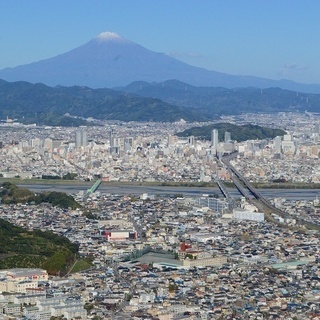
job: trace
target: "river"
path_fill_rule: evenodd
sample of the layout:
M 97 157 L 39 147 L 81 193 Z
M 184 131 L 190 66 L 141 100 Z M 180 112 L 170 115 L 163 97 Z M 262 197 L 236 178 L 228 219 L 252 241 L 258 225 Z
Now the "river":
M 125 184 L 111 185 L 105 185 L 102 183 L 98 190 L 102 193 L 125 195 L 125 194 L 140 195 L 144 193 L 163 196 L 168 195 L 182 194 L 184 196 L 198 197 L 204 194 L 217 194 L 222 195 L 219 188 L 200 187 L 183 187 L 179 186 L 175 187 L 167 186 L 141 186 Z M 290 200 L 313 200 L 318 196 L 320 199 L 320 189 L 258 189 L 262 196 L 267 199 L 281 197 Z M 81 191 L 86 191 L 88 186 L 76 184 L 75 185 L 59 184 L 19 184 L 19 186 L 24 187 L 36 192 L 47 191 L 54 191 L 63 192 L 71 194 L 75 194 Z M 232 197 L 237 198 L 241 196 L 236 188 L 227 188 Z

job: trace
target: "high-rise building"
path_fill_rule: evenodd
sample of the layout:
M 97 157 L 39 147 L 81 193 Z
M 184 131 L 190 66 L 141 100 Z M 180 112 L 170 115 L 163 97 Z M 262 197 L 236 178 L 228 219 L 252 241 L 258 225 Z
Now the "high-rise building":
M 188 139 L 188 144 L 190 145 L 194 145 L 195 143 L 195 141 L 194 136 L 189 136 Z
M 31 139 L 31 146 L 34 148 L 39 148 L 43 146 L 43 140 L 42 140 L 38 138 L 33 138 L 35 139 Z
M 114 155 L 115 155 L 120 153 L 120 149 L 123 150 L 129 150 L 124 147 L 125 143 L 123 138 L 117 137 L 114 131 L 115 130 L 111 130 L 110 135 L 110 153 Z
M 294 154 L 296 150 L 296 146 L 295 143 L 292 138 L 292 135 L 288 134 L 286 134 L 283 136 L 283 140 L 281 144 L 281 148 L 283 153 L 285 154 L 289 153 L 290 154 Z
M 87 134 L 86 130 L 82 129 L 76 131 L 75 144 L 76 148 L 77 147 L 87 146 L 88 143 L 87 138 Z
M 133 137 L 128 137 L 124 139 L 124 150 L 127 151 L 131 150 L 133 146 L 133 141 L 134 141 Z
M 116 139 L 113 129 L 110 133 L 110 145 L 111 149 L 112 147 L 116 147 Z
M 53 148 L 52 141 L 52 139 L 48 138 L 46 138 L 43 143 L 43 147 L 46 151 L 51 152 L 52 152 Z
M 274 153 L 279 154 L 281 154 L 281 147 L 282 141 L 281 136 L 277 136 L 276 138 L 275 136 L 274 143 Z
M 226 131 L 225 134 L 224 138 L 224 142 L 226 143 L 231 141 L 231 133 Z
M 218 129 L 213 129 L 211 133 L 211 146 L 213 150 L 213 153 L 216 154 L 217 152 L 219 140 L 218 135 Z

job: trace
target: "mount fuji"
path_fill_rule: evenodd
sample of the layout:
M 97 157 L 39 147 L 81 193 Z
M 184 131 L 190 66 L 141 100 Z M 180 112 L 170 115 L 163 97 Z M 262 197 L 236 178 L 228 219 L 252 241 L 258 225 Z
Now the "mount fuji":
M 163 53 L 157 53 L 143 47 L 112 32 L 103 32 L 85 44 L 70 51 L 51 58 L 28 64 L 22 65 L 12 68 L 7 68 L 0 70 L 0 78 L 9 81 L 27 81 L 33 83 L 40 82 L 50 86 L 62 85 L 67 86 L 79 85 L 95 88 L 109 88 L 126 85 L 135 81 L 158 82 L 174 79 L 196 86 L 227 87 L 225 88 L 246 87 L 251 86 L 260 88 L 277 87 L 296 91 L 320 93 L 320 85 L 301 84 L 286 80 L 279 81 L 249 76 L 243 76 L 231 75 L 214 71 L 210 71 L 202 68 L 189 65 L 167 55 Z

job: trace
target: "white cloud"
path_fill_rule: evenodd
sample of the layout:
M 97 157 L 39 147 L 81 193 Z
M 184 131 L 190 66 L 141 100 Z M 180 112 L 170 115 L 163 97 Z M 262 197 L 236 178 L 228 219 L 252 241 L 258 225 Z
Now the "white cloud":
M 168 55 L 174 58 L 181 59 L 186 59 L 191 58 L 195 59 L 202 58 L 203 56 L 201 53 L 197 52 L 188 52 L 172 51 L 173 52 L 169 52 Z
M 309 69 L 308 68 L 307 66 L 301 66 L 295 63 L 289 63 L 291 64 L 286 64 L 281 67 L 277 74 L 279 76 L 291 76 L 300 75 Z

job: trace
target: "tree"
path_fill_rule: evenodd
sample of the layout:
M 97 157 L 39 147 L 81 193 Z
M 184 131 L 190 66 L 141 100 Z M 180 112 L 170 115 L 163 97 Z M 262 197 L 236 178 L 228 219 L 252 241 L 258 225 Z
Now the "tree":
M 168 288 L 169 292 L 173 292 L 178 289 L 178 286 L 176 284 L 172 283 L 170 283 Z
M 63 180 L 74 180 L 77 176 L 77 174 L 75 173 L 71 173 L 69 172 L 63 176 Z

